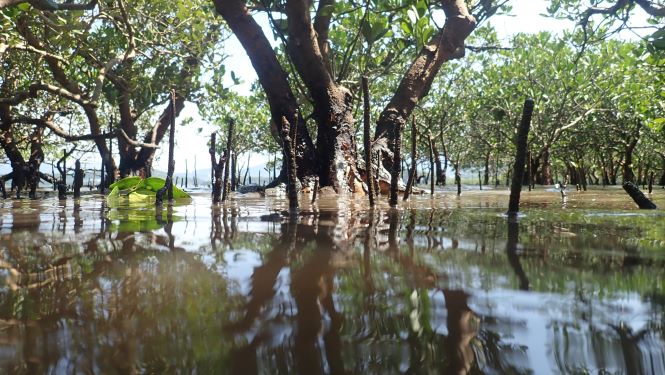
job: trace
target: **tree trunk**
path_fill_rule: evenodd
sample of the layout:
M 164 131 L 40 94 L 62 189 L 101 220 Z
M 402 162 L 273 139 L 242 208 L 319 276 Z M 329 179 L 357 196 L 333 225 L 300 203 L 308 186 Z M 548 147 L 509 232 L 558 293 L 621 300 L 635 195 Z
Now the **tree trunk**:
M 101 157 L 104 164 L 106 173 L 105 180 L 107 185 L 113 183 L 119 176 L 119 172 L 112 157 L 111 151 L 107 145 L 105 139 L 95 138 L 94 142 Z M 92 105 L 87 105 L 82 108 L 88 120 L 91 133 L 97 135 L 102 134 L 101 126 L 95 109 Z
M 491 150 L 488 150 L 485 155 L 484 164 L 484 171 L 483 184 L 487 186 L 489 185 L 490 173 L 489 166 L 490 162 Z
M 618 171 L 620 167 L 620 163 L 616 163 L 615 164 L 614 159 L 612 154 L 610 154 L 609 159 L 609 177 L 611 185 L 617 185 L 617 183 Z
M 543 185 L 550 185 L 553 183 L 552 178 L 552 174 L 550 160 L 550 154 L 549 149 L 546 149 L 541 152 L 540 162 L 541 166 L 538 182 Z
M 464 56 L 464 41 L 471 33 L 475 29 L 476 21 L 468 12 L 465 2 L 461 0 L 451 0 L 440 2 L 447 18 L 444 27 L 435 34 L 421 50 L 401 80 L 396 92 L 380 115 L 377 125 L 375 140 L 384 135 L 389 139 L 388 145 L 392 145 L 398 126 L 403 126 L 406 122 L 416 104 L 428 94 L 432 83 L 440 68 L 444 62 Z M 390 170 L 390 158 L 383 158 L 386 169 Z
M 119 164 L 118 166 L 120 178 L 129 177 L 135 169 L 136 159 L 137 153 L 136 148 L 131 145 L 122 137 L 118 137 L 118 152 L 120 156 Z M 130 103 L 130 93 L 125 90 L 119 98 L 119 104 L 120 120 L 118 126 L 132 139 L 136 139 L 137 130 Z
M 442 186 L 446 186 L 446 181 L 447 169 L 449 162 L 449 157 L 447 147 L 444 138 L 443 133 L 441 133 L 441 138 L 442 148 L 444 160 L 444 165 L 442 171 L 442 177 L 441 184 Z
M 245 50 L 257 74 L 260 83 L 267 97 L 271 112 L 272 125 L 277 127 L 277 134 L 281 134 L 281 118 L 285 116 L 290 125 L 297 124 L 296 154 L 298 169 L 298 177 L 302 179 L 309 176 L 315 175 L 318 171 L 315 155 L 315 149 L 304 120 L 300 114 L 295 96 L 289 86 L 288 75 L 280 64 L 271 45 L 260 27 L 250 14 L 244 0 L 214 0 L 216 9 L 225 20 Z
M 430 193 L 432 197 L 434 196 L 435 180 L 435 174 L 434 151 L 434 146 L 435 142 L 430 132 L 428 139 L 430 148 L 429 147 L 430 169 L 429 175 L 430 181 Z
M 435 167 L 436 185 L 445 185 L 445 175 L 443 170 L 439 152 L 436 146 L 436 142 L 433 138 L 431 141 L 432 145 L 432 150 L 434 157 Z
M 610 180 L 608 170 L 611 170 L 610 169 L 607 164 L 605 157 L 604 157 L 602 151 L 599 155 L 599 158 L 602 170 L 602 184 L 603 186 L 610 185 Z
M 642 123 L 638 122 L 633 137 L 624 149 L 624 154 L 622 166 L 622 176 L 623 182 L 635 182 L 635 175 L 632 168 L 633 160 L 633 153 L 636 146 L 639 140 Z
M 286 13 L 288 17 L 288 33 L 289 39 L 287 50 L 296 69 L 312 97 L 314 110 L 313 116 L 317 123 L 317 146 L 320 186 L 333 186 L 336 191 L 362 191 L 360 176 L 356 169 L 357 150 L 355 142 L 352 93 L 344 87 L 336 83 L 326 65 L 318 43 L 317 34 L 312 24 L 309 9 L 309 0 L 288 0 L 286 4 Z
M 642 193 L 637 185 L 630 181 L 626 181 L 622 184 L 624 189 L 630 196 L 640 209 L 655 209 L 658 207 Z
M 40 179 L 39 169 L 44 159 L 44 153 L 42 149 L 43 138 L 44 130 L 44 126 L 36 126 L 30 138 L 30 142 L 31 150 L 28 165 L 28 172 L 27 180 L 29 187 L 29 194 L 30 198 L 35 198 Z
M 12 171 L 6 179 L 12 178 L 12 186 L 15 185 L 15 181 L 22 181 L 23 172 L 26 165 L 25 161 L 15 141 L 12 126 L 11 106 L 7 104 L 0 104 L 0 144 L 11 165 Z M 11 91 L 12 81 L 9 76 L 8 78 L 4 79 L 1 87 L 0 88 L 0 93 L 3 96 L 11 96 Z M 24 186 L 20 186 L 21 190 Z
M 453 163 L 453 165 L 455 173 L 455 183 L 457 187 L 457 195 L 460 196 L 461 194 L 461 174 L 459 160 L 457 162 Z
M 176 91 L 175 98 L 175 102 L 169 99 L 169 103 L 163 111 L 149 133 L 144 136 L 143 143 L 158 144 L 162 141 L 168 130 L 174 116 L 178 117 L 184 107 L 185 102 L 185 98 Z M 124 157 L 122 152 L 121 153 L 121 165 L 126 163 L 127 167 L 126 171 L 133 172 L 146 177 L 151 176 L 152 165 L 156 149 L 154 148 L 143 147 L 137 152 L 127 152 Z M 119 145 L 125 144 L 119 141 Z M 134 135 L 129 137 L 134 139 Z M 134 146 L 129 146 L 132 150 Z M 128 160 L 123 162 L 123 158 Z
M 417 141 L 416 128 L 415 115 L 412 120 L 411 133 L 411 165 L 408 176 L 407 183 L 404 194 L 403 200 L 406 201 L 411 193 L 414 182 L 416 178 L 417 162 Z
M 237 162 L 238 156 L 236 152 L 233 152 L 231 162 L 231 191 L 236 191 L 237 183 L 238 178 L 237 177 L 238 171 L 237 173 L 238 166 Z

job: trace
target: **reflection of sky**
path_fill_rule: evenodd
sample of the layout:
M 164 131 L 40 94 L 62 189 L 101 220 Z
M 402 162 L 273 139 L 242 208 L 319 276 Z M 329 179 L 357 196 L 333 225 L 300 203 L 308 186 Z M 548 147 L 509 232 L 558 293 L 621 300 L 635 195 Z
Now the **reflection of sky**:
M 505 236 L 490 229 L 503 219 L 490 209 L 483 217 L 474 210 L 466 210 L 466 215 L 475 214 L 472 225 L 463 224 L 464 214 L 449 218 L 430 232 L 425 218 L 431 212 L 436 219 L 452 214 L 444 211 L 426 211 L 414 219 L 414 257 L 408 255 L 405 234 L 412 222 L 407 212 L 399 223 L 400 255 L 395 258 L 384 249 L 372 252 L 371 263 L 375 289 L 370 297 L 364 289 L 358 239 L 364 234 L 364 223 L 357 221 L 366 211 L 354 211 L 336 218 L 329 215 L 317 223 L 318 233 L 330 233 L 339 242 L 333 256 L 347 257 L 335 265 L 334 300 L 337 311 L 344 315 L 343 339 L 347 356 L 372 363 L 388 358 L 402 369 L 416 359 L 410 351 L 412 328 L 413 290 L 426 291 L 430 297 L 429 322 L 436 335 L 427 339 L 432 346 L 448 337 L 448 310 L 442 290 L 462 290 L 469 294 L 468 306 L 479 319 L 478 331 L 472 345 L 479 368 L 488 373 L 511 369 L 538 374 L 573 372 L 585 367 L 593 373 L 601 369 L 616 372 L 661 374 L 665 369 L 665 352 L 661 330 L 662 308 L 645 300 L 650 287 L 634 286 L 634 273 L 660 272 L 661 262 L 647 253 L 641 269 L 622 267 L 587 267 L 590 260 L 581 258 L 579 266 L 566 259 L 554 264 L 555 256 L 540 263 L 540 250 L 532 246 L 520 246 L 520 254 L 528 277 L 543 283 L 535 292 L 516 291 L 516 279 L 505 261 Z M 154 238 L 167 236 L 165 229 L 131 235 L 140 248 L 158 250 L 141 261 L 139 270 L 160 285 L 148 287 L 158 290 L 186 278 L 197 292 L 197 281 L 212 277 L 221 279 L 230 297 L 246 301 L 251 298 L 252 278 L 257 267 L 266 263 L 280 236 L 280 224 L 261 216 L 284 208 L 284 200 L 272 205 L 261 199 L 231 201 L 226 208 L 228 228 L 238 228 L 225 240 L 223 229 L 216 245 L 212 247 L 210 237 L 215 228 L 210 215 L 217 210 L 223 215 L 224 209 L 210 206 L 209 196 L 195 196 L 192 205 L 174 207 L 174 215 L 179 218 L 171 227 L 179 259 L 194 259 L 204 267 L 180 268 L 169 264 L 171 250 Z M 46 264 L 59 251 L 70 246 L 69 256 L 85 250 L 78 247 L 83 237 L 99 233 L 104 215 L 99 200 L 87 196 L 81 202 L 79 217 L 81 235 L 74 234 L 73 204 L 68 200 L 65 213 L 53 200 L 0 201 L 0 235 L 37 247 Z M 275 293 L 264 306 L 250 328 L 233 338 L 239 343 L 258 341 L 257 354 L 268 363 L 272 351 L 292 348 L 297 329 L 297 309 L 291 277 L 301 271 L 305 260 L 326 249 L 301 249 L 292 251 L 271 286 Z M 547 250 L 554 253 L 574 250 L 586 253 L 602 240 L 583 230 L 577 233 L 583 248 L 548 233 L 561 225 L 558 219 L 547 216 L 539 220 L 538 238 L 548 241 Z M 125 271 L 123 255 L 108 253 L 117 259 L 118 274 L 103 274 L 99 279 L 100 290 L 95 303 L 101 317 L 111 320 L 109 296 Z M 77 350 L 66 345 L 69 336 L 79 334 L 77 325 L 66 322 L 55 334 L 72 357 Z M 491 334 L 498 335 L 500 369 L 484 344 Z M 4 211 L 9 206 L 15 207 L 15 213 L 25 224 L 25 228 L 40 232 L 12 232 L 13 216 Z M 601 260 L 624 254 L 617 242 L 601 242 L 616 245 L 595 257 Z M 332 319 L 322 307 L 321 336 L 331 331 Z M 420 281 L 413 270 L 430 270 L 434 276 L 428 281 Z M 621 282 L 621 286 L 603 286 L 606 271 Z M 387 223 L 384 215 L 377 241 L 387 242 Z M 299 233 L 299 245 L 311 246 L 317 242 Z M 159 315 L 149 301 L 137 308 Z M 173 275 L 168 271 L 181 269 L 202 273 Z M 364 302 L 367 297 L 372 299 L 376 311 L 368 311 Z M 527 241 L 535 235 L 523 229 L 521 239 Z M 318 335 L 317 346 L 322 352 L 327 344 Z M 238 319 L 244 310 L 236 309 L 227 313 Z M 429 236 L 435 237 L 437 245 L 428 250 Z M 485 253 L 478 249 L 480 241 L 488 245 Z M 0 357 L 13 351 L 0 347 Z M 407 258 L 415 264 L 403 263 L 399 257 Z M 113 246 L 117 251 L 122 245 L 117 240 Z M 346 211 L 351 203 L 339 203 Z
M 502 341 L 508 344 L 526 347 L 530 366 L 537 373 L 561 373 L 560 361 L 569 368 L 577 368 L 585 366 L 590 370 L 606 369 L 611 372 L 621 371 L 624 367 L 621 347 L 617 347 L 617 340 L 607 340 L 618 335 L 611 326 L 620 324 L 633 332 L 640 332 L 652 318 L 652 309 L 650 305 L 643 302 L 639 295 L 632 293 L 621 294 L 602 299 L 595 298 L 583 303 L 570 294 L 530 293 L 504 289 L 487 290 L 467 290 L 472 296 L 470 306 L 475 313 L 481 316 L 490 316 L 498 320 L 498 324 L 486 328 L 502 333 Z M 611 347 L 605 348 L 606 356 L 598 356 L 596 345 L 590 336 L 600 335 Z M 662 359 L 664 353 L 661 340 L 647 349 L 647 353 L 657 347 L 656 359 L 660 359 L 660 363 L 654 363 L 655 368 L 664 369 Z M 505 332 L 504 322 L 508 323 L 509 332 Z M 519 366 L 524 364 L 514 363 Z

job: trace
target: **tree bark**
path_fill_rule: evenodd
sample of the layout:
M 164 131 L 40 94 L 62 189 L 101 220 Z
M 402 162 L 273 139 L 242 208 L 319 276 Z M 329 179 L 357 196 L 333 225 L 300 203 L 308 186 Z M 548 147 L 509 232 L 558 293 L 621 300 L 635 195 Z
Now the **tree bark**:
M 287 186 L 289 203 L 289 207 L 292 212 L 298 209 L 299 204 L 298 200 L 297 177 L 297 169 L 295 153 L 295 144 L 294 140 L 296 136 L 295 132 L 297 127 L 291 127 L 285 117 L 283 117 L 281 126 L 282 132 L 282 140 L 284 144 L 286 157 L 285 162 L 287 166 Z
M 417 103 L 428 94 L 433 81 L 441 66 L 444 62 L 464 56 L 464 42 L 475 28 L 477 22 L 469 13 L 465 1 L 461 0 L 442 0 L 441 4 L 446 16 L 446 21 L 443 28 L 433 36 L 430 40 L 421 50 L 401 80 L 397 90 L 381 114 L 377 123 L 375 139 L 385 135 L 390 141 L 394 139 L 396 130 L 400 125 L 404 125 Z M 390 158 L 384 158 L 384 163 L 387 169 L 390 170 Z M 393 142 L 388 142 L 390 146 Z

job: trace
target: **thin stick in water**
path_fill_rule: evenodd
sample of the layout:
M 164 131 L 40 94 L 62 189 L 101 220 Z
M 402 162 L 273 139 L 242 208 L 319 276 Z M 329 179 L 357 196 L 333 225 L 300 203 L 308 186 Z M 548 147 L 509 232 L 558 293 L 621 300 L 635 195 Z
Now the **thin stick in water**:
M 513 167 L 513 172 L 508 213 L 510 215 L 516 215 L 519 211 L 519 205 L 522 182 L 524 177 L 528 138 L 534 106 L 534 100 L 529 98 L 525 100 L 523 109 L 521 122 L 518 129 L 516 144 L 516 154 L 515 163 Z

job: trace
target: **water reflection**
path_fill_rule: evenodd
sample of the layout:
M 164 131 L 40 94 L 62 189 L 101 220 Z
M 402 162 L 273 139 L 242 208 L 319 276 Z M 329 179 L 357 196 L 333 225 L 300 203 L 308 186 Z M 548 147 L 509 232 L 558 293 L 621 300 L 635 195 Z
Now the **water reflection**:
M 658 374 L 665 372 L 663 333 L 665 299 L 663 295 L 662 216 L 657 212 L 635 217 L 605 214 L 601 211 L 531 211 L 517 222 L 502 216 L 502 209 L 446 209 L 446 203 L 428 201 L 405 211 L 386 208 L 362 210 L 362 203 L 318 201 L 295 219 L 281 213 L 285 202 L 275 201 L 266 210 L 264 200 L 233 201 L 226 205 L 211 207 L 206 197 L 195 197 L 193 205 L 150 210 L 139 207 L 108 208 L 97 196 L 74 201 L 3 201 L 0 228 L 0 373 L 99 373 L 166 372 L 315 374 L 378 373 L 565 373 L 596 372 Z

